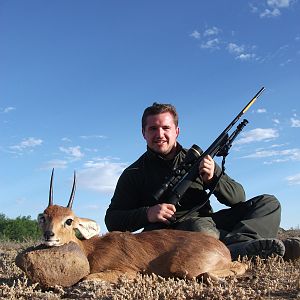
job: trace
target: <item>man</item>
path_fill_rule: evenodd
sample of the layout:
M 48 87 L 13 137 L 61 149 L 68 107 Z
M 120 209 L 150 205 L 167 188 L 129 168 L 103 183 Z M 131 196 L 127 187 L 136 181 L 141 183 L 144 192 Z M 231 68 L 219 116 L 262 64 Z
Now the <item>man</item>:
M 241 255 L 268 257 L 273 254 L 284 255 L 285 249 L 283 242 L 275 238 L 280 224 L 281 207 L 277 199 L 270 195 L 262 195 L 246 201 L 243 187 L 237 182 L 230 178 L 227 174 L 223 174 L 213 193 L 219 201 L 229 207 L 214 213 L 209 201 L 201 208 L 189 216 L 186 220 L 177 222 L 172 226 L 172 222 L 191 209 L 207 200 L 207 191 L 211 189 L 221 172 L 220 168 L 210 156 L 205 157 L 199 165 L 199 175 L 186 192 L 180 201 L 180 205 L 169 204 L 168 199 L 164 199 L 163 203 L 157 203 L 153 196 L 171 174 L 173 169 L 177 167 L 184 159 L 187 152 L 177 141 L 179 133 L 178 116 L 175 107 L 169 104 L 155 104 L 145 109 L 142 118 L 142 133 L 147 145 L 147 151 L 135 162 L 124 171 L 119 179 L 110 205 L 106 212 L 105 221 L 109 231 L 135 231 L 140 229 L 149 230 L 160 228 L 172 228 L 182 230 L 201 231 L 219 238 L 228 246 L 234 259 Z

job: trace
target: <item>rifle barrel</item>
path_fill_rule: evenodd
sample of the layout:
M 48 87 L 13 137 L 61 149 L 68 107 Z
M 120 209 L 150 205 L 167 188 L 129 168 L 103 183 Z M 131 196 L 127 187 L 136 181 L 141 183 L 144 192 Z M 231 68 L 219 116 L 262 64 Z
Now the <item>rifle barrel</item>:
M 262 93 L 265 89 L 266 88 L 262 87 L 253 98 L 245 107 L 242 111 L 241 114 L 241 115 L 245 113 L 252 105 Z

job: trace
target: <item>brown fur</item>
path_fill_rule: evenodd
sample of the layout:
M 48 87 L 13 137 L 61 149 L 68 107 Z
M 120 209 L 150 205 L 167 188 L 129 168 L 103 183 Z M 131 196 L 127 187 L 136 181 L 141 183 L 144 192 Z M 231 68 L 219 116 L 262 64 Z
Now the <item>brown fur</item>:
M 126 273 L 129 277 L 134 278 L 138 272 L 149 273 L 153 273 L 165 277 L 195 278 L 203 275 L 207 275 L 213 278 L 220 277 L 224 277 L 237 274 L 243 274 L 247 269 L 246 265 L 238 262 L 232 262 L 229 250 L 222 242 L 212 237 L 199 232 L 192 232 L 168 229 L 151 231 L 134 234 L 127 232 L 114 232 L 108 233 L 102 236 L 95 236 L 86 240 L 80 240 L 76 238 L 73 228 L 80 222 L 80 218 L 77 218 L 71 210 L 60 206 L 51 205 L 44 212 L 46 222 L 42 227 L 43 231 L 52 230 L 55 238 L 60 240 L 62 244 L 72 241 L 76 242 L 81 248 L 87 256 L 90 266 L 90 274 L 85 278 L 89 280 L 95 280 L 100 279 L 115 282 L 119 276 Z M 72 226 L 67 226 L 63 225 L 67 218 L 74 218 Z

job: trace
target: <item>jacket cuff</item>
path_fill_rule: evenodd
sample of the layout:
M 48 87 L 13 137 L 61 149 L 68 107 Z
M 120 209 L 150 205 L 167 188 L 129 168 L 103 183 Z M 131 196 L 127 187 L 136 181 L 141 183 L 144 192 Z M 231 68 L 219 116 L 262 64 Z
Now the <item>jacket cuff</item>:
M 218 180 L 219 176 L 221 176 L 222 172 L 222 170 L 219 166 L 219 165 L 215 163 L 215 166 L 214 175 L 210 182 L 208 182 L 210 183 L 205 185 L 205 189 L 212 189 L 215 185 Z
M 148 215 L 147 217 L 147 212 L 149 208 L 150 207 L 141 207 L 140 210 L 140 220 L 142 227 L 143 227 L 149 224 Z

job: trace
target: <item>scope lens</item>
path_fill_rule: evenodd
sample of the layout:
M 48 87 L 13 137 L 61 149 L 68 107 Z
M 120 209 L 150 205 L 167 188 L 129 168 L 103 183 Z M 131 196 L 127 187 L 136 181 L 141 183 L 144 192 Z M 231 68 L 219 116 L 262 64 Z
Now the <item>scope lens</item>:
M 187 151 L 185 159 L 185 163 L 191 163 L 195 160 L 201 156 L 202 152 L 203 152 L 201 148 L 195 144 Z

